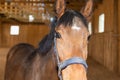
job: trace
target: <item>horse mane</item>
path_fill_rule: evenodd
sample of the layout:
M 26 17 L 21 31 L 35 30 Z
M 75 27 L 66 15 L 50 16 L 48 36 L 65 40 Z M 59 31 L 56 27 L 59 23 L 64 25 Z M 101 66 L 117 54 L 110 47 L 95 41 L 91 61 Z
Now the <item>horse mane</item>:
M 61 24 L 65 26 L 72 26 L 73 24 L 73 19 L 76 17 L 78 17 L 84 24 L 88 29 L 88 23 L 86 19 L 80 12 L 73 10 L 66 10 L 64 14 L 62 15 L 57 24 L 57 26 L 60 26 Z
M 54 18 L 51 24 L 50 25 L 50 29 L 51 27 L 49 34 L 48 34 L 40 41 L 38 49 L 39 53 L 44 56 L 45 55 L 50 51 L 54 43 L 54 35 L 56 31 L 55 30 L 57 19 L 57 17 L 54 17 Z

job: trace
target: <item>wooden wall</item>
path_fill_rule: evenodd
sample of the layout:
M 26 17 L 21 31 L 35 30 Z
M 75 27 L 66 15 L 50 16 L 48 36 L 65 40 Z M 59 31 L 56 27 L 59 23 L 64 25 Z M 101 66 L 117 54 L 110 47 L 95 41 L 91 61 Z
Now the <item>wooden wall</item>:
M 39 42 L 49 31 L 49 27 L 43 24 L 37 24 L 25 23 L 11 22 L 2 22 L 0 26 L 0 47 L 11 47 L 16 44 L 21 43 L 29 43 L 35 46 L 37 46 Z M 10 35 L 10 26 L 12 25 L 16 25 L 20 26 L 20 30 L 19 35 Z
M 117 34 L 118 40 L 118 67 L 119 71 L 118 69 L 120 75 L 120 0 L 118 0 L 118 36 Z
M 95 8 L 95 10 L 92 21 L 93 31 L 93 33 L 89 43 L 89 54 L 90 56 L 101 64 L 103 65 L 110 70 L 114 72 L 118 72 L 118 64 L 120 64 L 118 61 L 118 47 L 117 42 L 118 44 L 118 38 L 115 36 L 118 34 L 117 29 L 118 31 L 117 27 L 118 29 L 117 20 L 117 7 L 118 7 L 116 3 L 117 3 L 117 0 L 103 0 L 103 3 L 98 6 L 96 10 Z M 104 13 L 105 15 L 105 32 L 101 33 L 98 32 L 98 25 L 99 15 L 101 14 Z

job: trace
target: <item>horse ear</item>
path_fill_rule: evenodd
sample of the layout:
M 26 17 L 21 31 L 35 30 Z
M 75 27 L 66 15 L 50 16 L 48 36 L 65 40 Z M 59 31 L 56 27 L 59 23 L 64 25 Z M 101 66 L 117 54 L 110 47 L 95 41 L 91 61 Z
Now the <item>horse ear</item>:
M 87 2 L 84 8 L 82 8 L 81 12 L 85 18 L 86 18 L 89 22 L 92 16 L 93 8 L 93 0 L 87 0 Z
M 56 8 L 55 8 L 57 15 L 58 18 L 60 18 L 64 13 L 66 6 L 65 0 L 56 0 Z

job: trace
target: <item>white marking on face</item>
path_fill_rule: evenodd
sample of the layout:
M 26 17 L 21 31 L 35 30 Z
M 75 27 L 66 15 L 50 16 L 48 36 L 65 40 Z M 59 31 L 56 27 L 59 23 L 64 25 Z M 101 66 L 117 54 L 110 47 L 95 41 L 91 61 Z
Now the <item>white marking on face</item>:
M 75 24 L 72 26 L 72 29 L 79 31 L 81 28 L 79 27 Z

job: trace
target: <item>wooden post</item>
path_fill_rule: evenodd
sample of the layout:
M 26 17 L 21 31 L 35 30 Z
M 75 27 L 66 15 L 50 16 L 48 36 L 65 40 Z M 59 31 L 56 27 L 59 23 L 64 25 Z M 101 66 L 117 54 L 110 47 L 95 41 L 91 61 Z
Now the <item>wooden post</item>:
M 0 18 L 0 47 L 2 47 L 2 23 Z
M 120 0 L 118 0 L 118 70 L 120 75 L 120 22 L 119 24 L 120 20 Z

